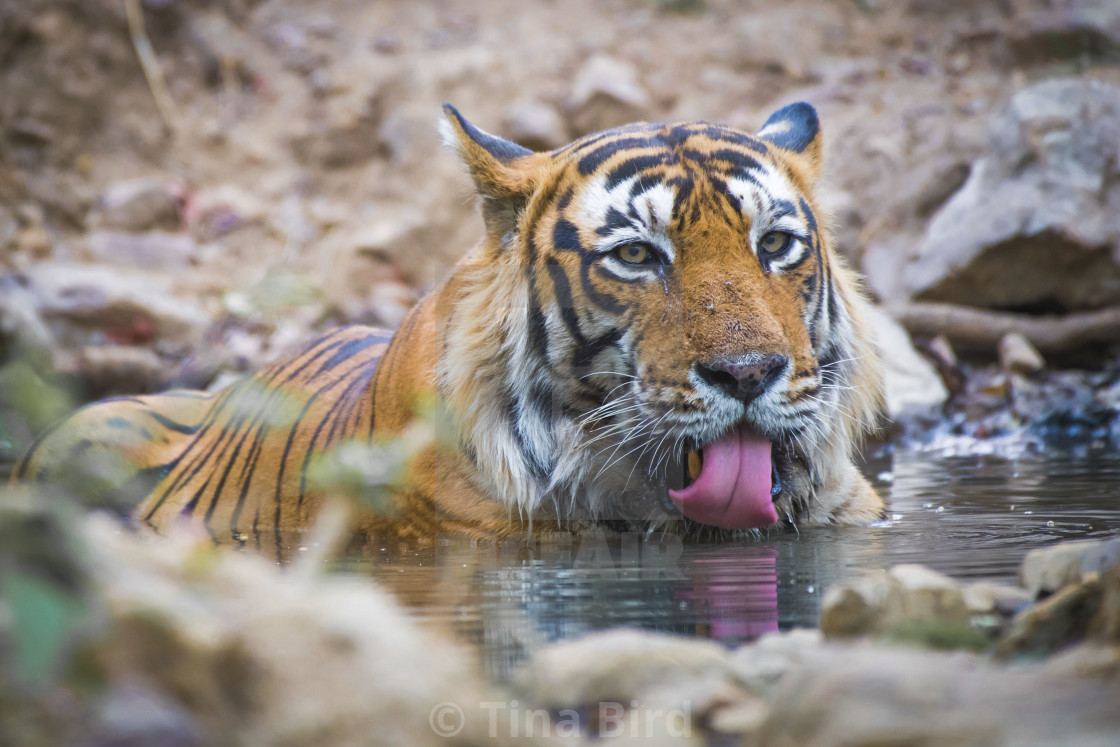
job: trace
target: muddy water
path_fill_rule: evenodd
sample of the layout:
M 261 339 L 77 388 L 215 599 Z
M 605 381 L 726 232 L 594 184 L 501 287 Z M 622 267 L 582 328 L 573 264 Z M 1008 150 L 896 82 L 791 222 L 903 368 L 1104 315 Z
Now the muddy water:
M 711 638 L 733 645 L 771 630 L 816 625 L 822 592 L 828 585 L 863 569 L 881 568 L 897 563 L 920 562 L 960 579 L 1011 581 L 1026 550 L 1063 540 L 1120 534 L 1120 453 L 1086 453 L 1011 460 L 992 457 L 936 458 L 919 454 L 899 454 L 869 465 L 869 472 L 893 504 L 890 519 L 871 527 L 802 529 L 799 533 L 774 533 L 760 540 L 718 545 L 683 545 L 673 537 L 635 535 L 622 537 L 557 535 L 531 545 L 494 547 L 443 536 L 432 549 L 403 551 L 375 546 L 343 563 L 347 571 L 371 573 L 392 588 L 426 625 L 450 629 L 476 647 L 490 673 L 501 679 L 539 643 L 620 625 Z

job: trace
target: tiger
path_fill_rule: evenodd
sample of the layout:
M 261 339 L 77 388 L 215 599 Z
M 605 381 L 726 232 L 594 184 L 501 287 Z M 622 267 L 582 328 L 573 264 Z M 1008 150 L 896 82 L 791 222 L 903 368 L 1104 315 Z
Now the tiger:
M 756 133 L 701 121 L 629 124 L 587 135 L 552 151 L 533 151 L 476 127 L 446 104 L 440 130 L 467 169 L 480 202 L 484 237 L 406 316 L 395 333 L 364 326 L 339 327 L 218 394 L 185 390 L 107 400 L 79 410 L 39 438 L 13 472 L 15 481 L 43 482 L 91 454 L 124 462 L 128 481 L 144 476 L 149 482 L 131 515 L 136 523 L 162 532 L 181 521 L 203 525 L 215 540 L 256 538 L 311 524 L 325 502 L 323 492 L 307 480 L 315 457 L 344 442 L 391 438 L 407 429 L 422 398 L 437 400 L 446 415 L 449 445 L 430 444 L 412 458 L 407 485 L 392 492 L 392 511 L 368 511 L 355 522 L 366 536 L 429 537 L 442 531 L 506 537 L 538 527 L 679 528 L 728 535 L 810 525 L 870 523 L 882 517 L 886 504 L 855 465 L 858 448 L 882 415 L 882 377 L 862 281 L 835 250 L 815 191 L 821 178 L 823 140 L 815 107 L 800 101 L 776 110 Z M 286 419 L 272 415 L 294 396 L 298 411 Z

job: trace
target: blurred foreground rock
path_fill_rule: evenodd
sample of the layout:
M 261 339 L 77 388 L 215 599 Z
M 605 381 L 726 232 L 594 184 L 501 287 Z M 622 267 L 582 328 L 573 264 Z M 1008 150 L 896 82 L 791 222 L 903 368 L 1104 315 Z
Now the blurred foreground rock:
M 646 732 L 666 743 L 870 747 L 874 745 L 944 745 L 985 747 L 1094 746 L 1110 744 L 1120 726 L 1120 688 L 1115 677 L 1120 660 L 1110 649 L 1077 650 L 1056 666 L 1042 665 L 1009 669 L 967 654 L 938 654 L 889 647 L 825 644 L 810 630 L 770 634 L 722 657 L 710 644 L 649 633 L 614 631 L 549 646 L 531 659 L 518 678 L 519 695 L 551 709 L 594 707 L 607 693 L 610 700 L 630 704 L 637 720 L 649 713 L 690 712 L 692 724 L 687 737 L 671 740 L 665 729 Z M 1085 670 L 1086 657 L 1113 662 L 1111 669 L 1093 669 L 1095 680 Z
M 261 556 L 214 550 L 208 540 L 133 535 L 105 517 L 65 515 L 9 494 L 0 507 L 0 522 L 9 534 L 23 526 L 20 544 L 8 541 L 0 555 L 0 571 L 5 582 L 0 631 L 8 663 L 0 680 L 0 743 L 16 745 L 82 744 L 267 745 L 470 744 L 503 743 L 510 730 L 501 717 L 492 735 L 489 713 L 478 704 L 500 697 L 482 681 L 465 651 L 422 630 L 366 579 L 319 575 L 315 569 L 295 567 L 285 574 Z M 70 626 L 71 639 L 58 669 L 11 666 L 13 651 L 26 651 L 27 639 L 19 634 L 26 614 L 40 614 L 38 624 Z M 29 585 L 74 612 L 49 616 L 12 593 Z M 429 720 L 437 704 L 451 712 L 443 721 Z M 444 735 L 436 728 L 449 723 Z

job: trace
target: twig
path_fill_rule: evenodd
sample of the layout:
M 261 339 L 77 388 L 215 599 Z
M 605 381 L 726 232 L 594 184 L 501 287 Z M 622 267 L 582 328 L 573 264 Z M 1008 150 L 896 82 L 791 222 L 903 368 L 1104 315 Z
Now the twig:
M 158 110 L 165 124 L 172 132 L 176 132 L 177 110 L 166 84 L 160 64 L 147 35 L 140 0 L 124 0 L 126 14 L 132 42 Z
M 1060 316 L 1036 316 L 979 309 L 949 304 L 916 302 L 889 306 L 885 309 L 914 336 L 933 337 L 943 333 L 957 348 L 993 351 L 1002 337 L 1013 332 L 1021 333 L 1042 353 L 1060 353 L 1095 344 L 1120 342 L 1120 307 L 1112 307 L 1090 312 L 1076 312 Z

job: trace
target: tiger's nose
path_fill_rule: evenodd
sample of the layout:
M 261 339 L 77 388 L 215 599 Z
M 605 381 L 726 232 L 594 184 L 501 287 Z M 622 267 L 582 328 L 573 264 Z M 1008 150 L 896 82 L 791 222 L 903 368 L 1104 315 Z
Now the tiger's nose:
M 788 364 L 789 360 L 785 355 L 774 353 L 733 358 L 726 357 L 703 363 L 695 363 L 695 369 L 702 380 L 734 398 L 746 403 L 760 396 L 777 381 Z

